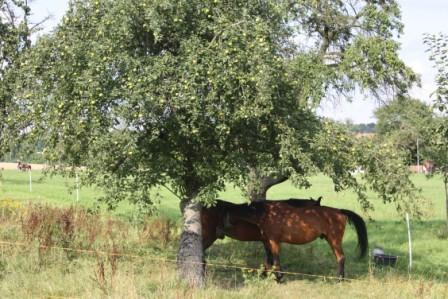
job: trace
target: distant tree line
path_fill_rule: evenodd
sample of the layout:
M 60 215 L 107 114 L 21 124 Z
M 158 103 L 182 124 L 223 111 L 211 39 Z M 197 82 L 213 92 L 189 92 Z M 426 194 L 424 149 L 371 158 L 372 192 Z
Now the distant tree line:
M 356 124 L 350 121 L 346 121 L 346 123 L 347 127 L 350 132 L 359 133 L 375 133 L 376 131 L 376 124 L 372 122 L 370 123 L 360 123 Z
M 0 155 L 0 161 L 5 162 L 18 162 L 18 161 L 30 163 L 45 163 L 45 159 L 43 155 L 44 143 L 40 140 L 32 143 L 18 143 L 10 147 L 10 150 L 6 152 L 2 155 Z

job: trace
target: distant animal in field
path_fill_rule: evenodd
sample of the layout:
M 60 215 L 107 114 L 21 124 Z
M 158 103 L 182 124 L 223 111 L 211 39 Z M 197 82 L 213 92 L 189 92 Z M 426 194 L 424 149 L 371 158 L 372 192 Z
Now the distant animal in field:
M 31 171 L 31 165 L 26 163 L 23 163 L 19 161 L 17 167 L 18 170 L 23 171 Z
M 434 162 L 430 160 L 426 160 L 423 165 L 423 169 L 424 173 L 428 175 L 428 174 L 432 174 L 434 170 L 435 163 Z

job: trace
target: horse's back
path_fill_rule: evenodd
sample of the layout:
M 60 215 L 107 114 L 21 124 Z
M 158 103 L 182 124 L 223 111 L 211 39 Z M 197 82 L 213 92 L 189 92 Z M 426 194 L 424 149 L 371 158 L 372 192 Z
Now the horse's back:
M 320 206 L 314 206 L 296 207 L 289 205 L 272 205 L 267 207 L 266 213 L 261 225 L 263 230 L 273 239 L 282 242 L 294 244 L 304 244 L 312 241 L 320 237 L 328 237 L 333 238 L 333 235 L 340 235 L 344 233 L 347 217 L 335 208 Z
M 342 213 L 339 209 L 325 206 L 309 206 L 297 207 L 289 205 L 269 205 L 267 208 L 267 212 L 266 216 L 270 222 L 279 224 L 281 223 L 284 227 L 299 226 L 303 225 L 316 228 L 319 230 L 326 230 L 323 228 L 341 223 L 345 223 L 348 217 Z
M 347 216 L 342 213 L 339 209 L 331 207 L 325 206 L 307 206 L 305 207 L 301 207 L 294 210 L 294 213 L 300 216 L 303 220 L 307 218 L 311 217 L 320 221 L 331 222 L 338 221 L 336 222 L 343 221 L 347 221 Z

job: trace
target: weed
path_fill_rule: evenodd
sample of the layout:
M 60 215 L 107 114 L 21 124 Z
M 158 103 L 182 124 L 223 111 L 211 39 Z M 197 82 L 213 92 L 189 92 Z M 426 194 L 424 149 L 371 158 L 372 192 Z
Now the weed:
M 97 252 L 96 255 L 96 268 L 94 269 L 94 273 L 93 280 L 104 294 L 108 295 L 114 286 L 114 279 L 116 275 L 118 268 L 118 263 L 119 255 L 118 246 L 114 243 L 111 250 L 106 253 L 106 256 L 102 251 L 101 253 Z
M 89 250 L 99 248 L 105 251 L 118 248 L 118 244 L 126 244 L 122 241 L 128 239 L 128 228 L 123 222 L 110 219 L 103 221 L 101 217 L 87 213 L 84 209 L 76 208 L 72 207 L 68 208 L 56 208 L 40 205 L 30 205 L 22 218 L 21 228 L 26 241 L 30 242 L 37 241 L 39 248 L 39 256 L 41 259 L 49 247 L 54 246 L 65 248 L 66 255 L 69 260 L 76 258 L 79 254 L 72 248 L 79 249 L 85 249 Z
M 5 260 L 1 259 L 0 260 L 0 279 L 4 278 L 5 274 L 6 276 L 7 262 Z
M 260 283 L 264 283 L 273 282 L 276 280 L 274 271 L 272 270 L 266 272 L 263 265 L 262 265 L 257 269 L 242 269 L 241 272 L 245 285 L 250 285 L 254 284 L 259 285 Z
M 13 221 L 17 219 L 21 215 L 23 211 L 23 207 L 21 203 L 19 201 L 11 199 L 2 199 L 4 200 L 0 200 L 0 221 L 2 222 Z
M 448 239 L 448 226 L 444 225 L 437 231 L 437 238 L 444 240 Z
M 150 218 L 145 220 L 142 231 L 140 231 L 139 236 L 140 242 L 144 244 L 147 243 L 152 246 L 158 247 L 164 250 L 170 242 L 175 238 L 176 234 L 176 226 L 173 220 L 163 217 L 159 217 L 157 218 Z

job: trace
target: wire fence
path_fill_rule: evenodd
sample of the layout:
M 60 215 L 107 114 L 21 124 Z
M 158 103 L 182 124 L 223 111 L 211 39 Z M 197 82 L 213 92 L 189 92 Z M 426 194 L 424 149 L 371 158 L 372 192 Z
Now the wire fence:
M 123 257 L 132 259 L 156 261 L 162 263 L 166 263 L 177 264 L 177 259 L 173 258 L 161 257 L 145 254 L 139 254 L 111 251 L 87 249 L 68 247 L 40 245 L 36 246 L 31 243 L 19 242 L 15 242 L 4 240 L 0 240 L 0 248 L 2 248 L 1 254 L 3 254 L 3 249 L 8 246 L 13 247 L 32 247 L 42 249 L 58 250 L 66 252 L 75 252 L 81 254 L 93 256 L 97 257 L 101 255 L 108 257 Z M 371 283 L 371 279 L 344 278 L 328 275 L 323 275 L 289 271 L 275 271 L 276 273 L 280 273 L 287 276 L 295 276 L 319 279 L 323 281 L 338 281 L 367 283 Z M 259 273 L 263 269 L 241 265 L 223 263 L 215 261 L 208 261 L 206 262 L 185 262 L 191 264 L 202 265 L 208 267 L 212 267 L 218 269 L 230 269 Z M 76 299 L 79 297 L 73 296 L 57 296 L 45 294 L 41 297 L 49 298 L 72 299 Z M 395 285 L 396 282 L 381 281 L 381 285 Z M 366 273 L 372 274 L 370 260 L 369 262 L 369 269 L 366 269 Z M 410 284 L 414 283 L 409 275 L 408 279 Z
M 108 256 L 125 257 L 134 259 L 147 260 L 169 263 L 178 263 L 177 259 L 153 256 L 149 255 L 142 255 L 127 253 L 106 251 L 102 250 L 96 250 L 65 247 L 55 246 L 39 245 L 38 248 L 46 249 L 50 249 L 74 252 L 89 255 L 101 255 Z M 199 265 L 203 265 L 208 267 L 232 269 L 256 272 L 261 270 L 258 268 L 232 264 L 227 264 L 214 261 L 200 262 L 189 262 L 184 263 Z M 276 273 L 287 275 L 317 278 L 325 280 L 341 280 L 340 277 L 325 275 L 321 275 L 289 271 L 275 270 Z M 18 242 L 13 242 L 0 240 L 0 246 L 29 247 L 30 243 Z M 351 278 L 343 278 L 344 281 L 360 281 L 359 279 Z

